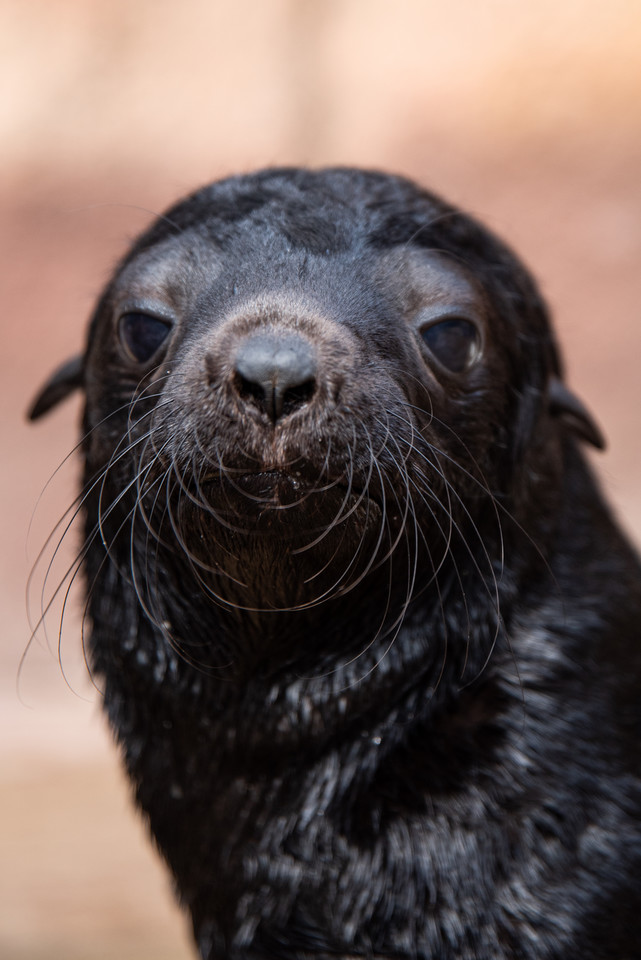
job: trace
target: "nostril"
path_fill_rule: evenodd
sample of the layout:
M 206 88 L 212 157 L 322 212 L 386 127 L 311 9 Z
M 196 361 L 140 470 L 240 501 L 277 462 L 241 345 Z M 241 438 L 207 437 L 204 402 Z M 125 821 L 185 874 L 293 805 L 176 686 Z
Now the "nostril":
M 311 400 L 316 390 L 316 379 L 309 379 L 300 385 L 288 388 L 284 393 L 283 400 L 283 415 L 292 412 L 298 407 L 303 405 Z
M 233 386 L 243 401 L 250 403 L 265 413 L 275 422 L 280 418 L 293 412 L 311 400 L 317 389 L 317 359 L 314 345 L 302 335 L 287 332 L 258 333 L 243 340 L 237 348 L 234 364 Z
M 236 391 L 242 399 L 255 401 L 257 406 L 264 407 L 266 395 L 264 387 L 260 384 L 247 379 L 236 372 L 234 379 L 234 384 Z

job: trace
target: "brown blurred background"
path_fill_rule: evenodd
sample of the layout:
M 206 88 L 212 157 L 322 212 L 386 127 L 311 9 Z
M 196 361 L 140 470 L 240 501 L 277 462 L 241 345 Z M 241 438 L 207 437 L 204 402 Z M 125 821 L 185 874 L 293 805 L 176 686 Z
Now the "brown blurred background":
M 177 960 L 193 955 L 186 927 L 171 899 L 169 881 L 133 811 L 97 709 L 98 698 L 82 664 L 78 600 L 72 592 L 60 645 L 64 675 L 58 664 L 58 603 L 18 668 L 29 637 L 24 596 L 26 578 L 47 535 L 74 496 L 74 462 L 59 470 L 32 514 L 42 488 L 75 441 L 79 408 L 76 399 L 30 429 L 22 418 L 29 399 L 52 367 L 78 349 L 93 298 L 129 239 L 174 198 L 213 177 L 272 163 L 351 163 L 406 172 L 474 212 L 510 241 L 534 269 L 554 310 L 572 384 L 596 413 L 610 441 L 609 452 L 594 459 L 617 508 L 637 541 L 641 541 L 640 449 L 641 247 L 641 5 L 635 0 L 483 0 L 150 0 L 0 0 L 0 131 L 2 475 L 1 586 L 4 630 L 0 667 L 0 960 Z M 46 563 L 39 565 L 29 605 L 37 620 Z M 74 534 L 48 581 L 55 586 L 73 553 Z

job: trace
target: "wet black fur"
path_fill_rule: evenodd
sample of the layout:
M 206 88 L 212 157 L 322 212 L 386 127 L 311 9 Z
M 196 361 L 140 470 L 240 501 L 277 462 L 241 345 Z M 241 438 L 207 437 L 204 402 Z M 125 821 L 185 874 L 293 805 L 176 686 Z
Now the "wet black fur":
M 83 370 L 86 546 L 81 557 L 88 594 L 89 656 L 140 807 L 173 874 L 203 958 L 431 958 L 435 960 L 630 960 L 641 957 L 641 580 L 638 562 L 607 510 L 567 418 L 548 401 L 549 384 L 562 373 L 546 311 L 532 280 L 511 252 L 476 222 L 402 179 L 350 170 L 275 170 L 227 180 L 201 190 L 157 220 L 121 263 L 93 318 Z M 279 467 L 269 466 L 272 431 L 253 408 L 242 409 L 228 384 L 220 330 L 248 323 L 296 323 L 296 309 L 320 343 L 327 328 L 346 332 L 322 341 L 325 399 L 311 403 L 282 423 Z M 446 374 L 421 351 L 404 263 L 455 264 L 476 290 L 485 340 L 480 360 L 462 378 Z M 172 275 L 164 301 L 179 315 L 165 355 L 143 372 L 123 356 L 115 326 L 118 280 L 143 258 Z

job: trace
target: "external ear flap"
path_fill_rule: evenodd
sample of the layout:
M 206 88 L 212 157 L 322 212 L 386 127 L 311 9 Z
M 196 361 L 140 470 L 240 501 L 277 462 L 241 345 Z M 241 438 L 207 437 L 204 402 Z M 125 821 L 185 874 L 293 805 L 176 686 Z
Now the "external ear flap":
M 36 397 L 28 411 L 28 419 L 33 421 L 45 414 L 75 390 L 81 388 L 83 384 L 83 371 L 84 361 L 82 356 L 78 355 L 72 358 L 55 370 Z
M 561 418 L 564 422 L 579 438 L 591 444 L 600 450 L 605 449 L 606 443 L 603 434 L 584 405 L 566 386 L 558 377 L 552 377 L 548 384 L 548 393 L 549 411 L 552 416 Z

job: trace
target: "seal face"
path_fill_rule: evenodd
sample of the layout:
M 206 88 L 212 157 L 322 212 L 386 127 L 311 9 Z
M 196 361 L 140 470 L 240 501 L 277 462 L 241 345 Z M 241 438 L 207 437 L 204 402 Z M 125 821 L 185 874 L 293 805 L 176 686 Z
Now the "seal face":
M 611 520 L 576 443 L 603 441 L 584 407 L 567 389 L 544 305 L 533 281 L 511 252 L 475 221 L 402 178 L 347 169 L 314 172 L 290 169 L 231 178 L 200 190 L 159 218 L 126 255 L 96 307 L 83 360 L 61 367 L 31 409 L 36 418 L 76 386 L 84 387 L 85 547 L 92 670 L 103 679 L 105 705 L 141 806 L 176 879 L 203 957 L 594 958 L 636 956 L 641 900 L 639 713 L 641 581 L 637 561 Z

